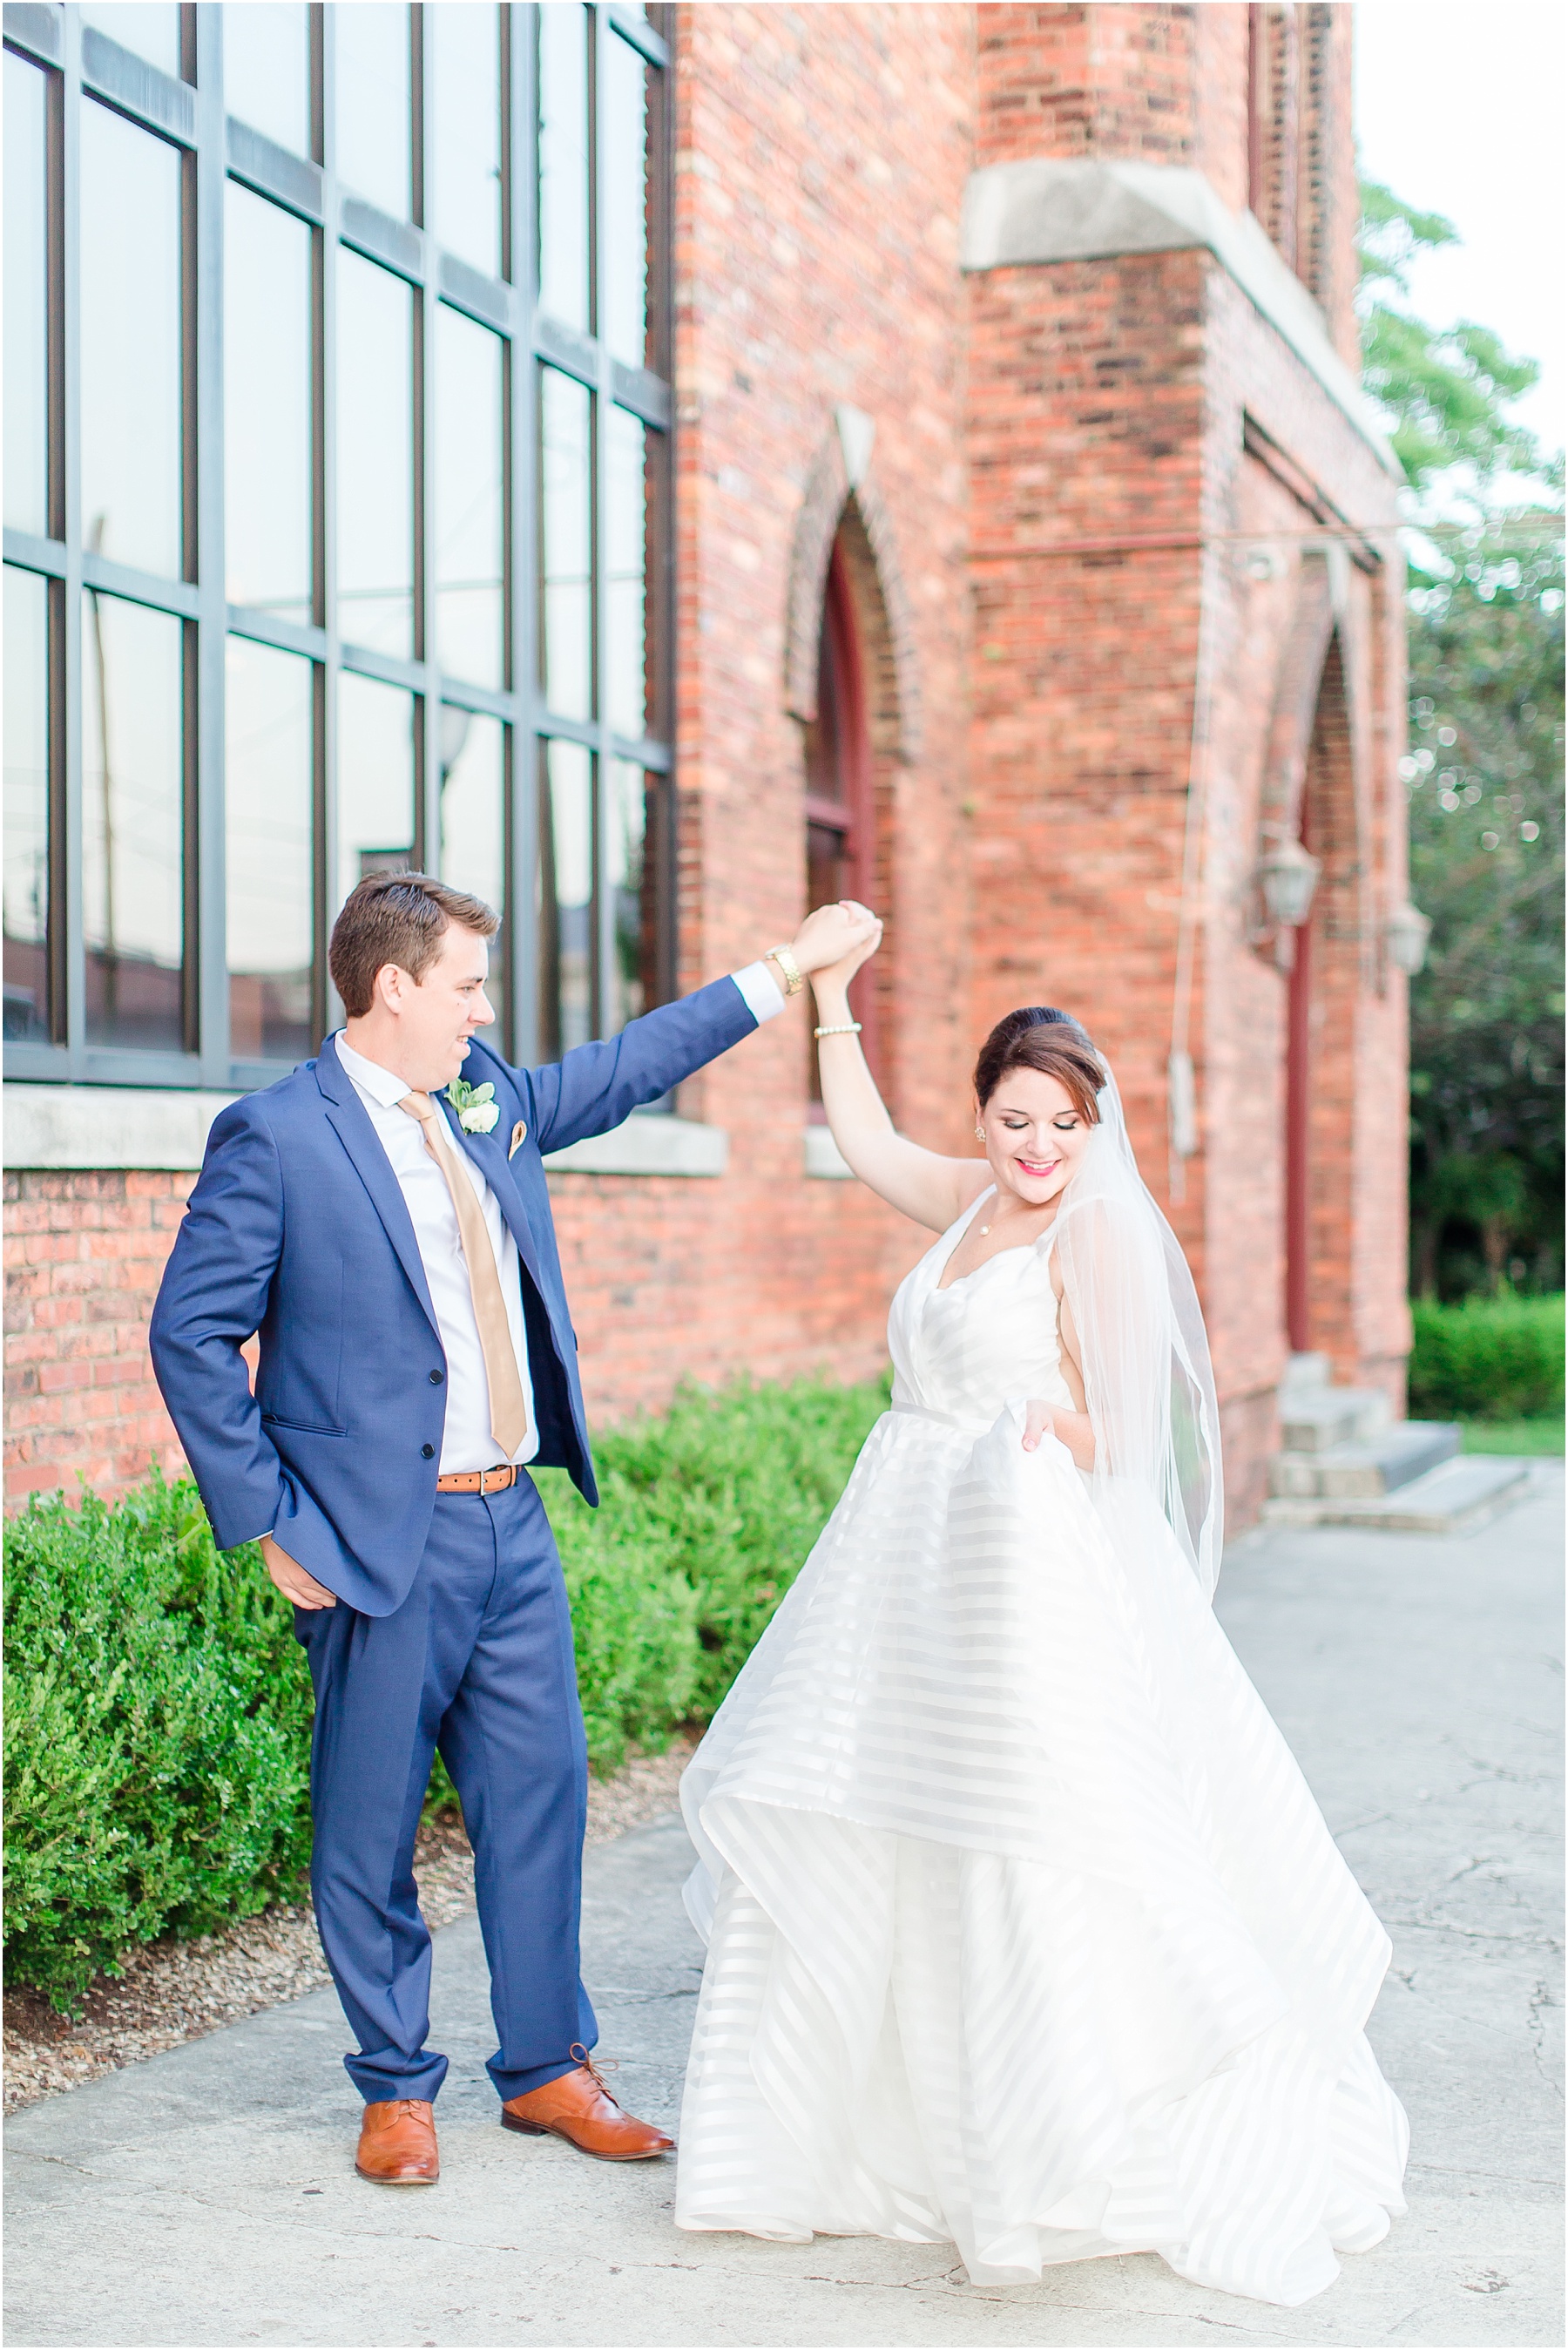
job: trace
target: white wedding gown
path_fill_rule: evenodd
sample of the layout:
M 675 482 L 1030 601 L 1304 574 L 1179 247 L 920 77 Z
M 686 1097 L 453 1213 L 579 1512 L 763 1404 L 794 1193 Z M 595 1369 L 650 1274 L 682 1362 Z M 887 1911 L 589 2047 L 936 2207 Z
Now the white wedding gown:
M 677 2224 L 798 2241 L 816 2231 L 956 2243 L 974 2282 L 1036 2280 L 1044 2263 L 1152 2250 L 1192 2282 L 1292 2306 L 1336 2276 L 1335 2252 L 1369 2249 L 1399 2212 L 1407 2126 L 1363 2034 L 1391 1949 L 1164 1521 L 1135 1500 L 1103 1511 L 1059 1442 L 1022 1450 L 1024 1399 L 1072 1402 L 1060 1371 L 1048 1236 L 938 1288 L 966 1215 L 904 1281 L 892 1305 L 893 1407 L 870 1433 L 837 1508 L 685 1773 L 681 1800 L 700 1859 L 687 1898 L 709 1950 L 684 2094 Z

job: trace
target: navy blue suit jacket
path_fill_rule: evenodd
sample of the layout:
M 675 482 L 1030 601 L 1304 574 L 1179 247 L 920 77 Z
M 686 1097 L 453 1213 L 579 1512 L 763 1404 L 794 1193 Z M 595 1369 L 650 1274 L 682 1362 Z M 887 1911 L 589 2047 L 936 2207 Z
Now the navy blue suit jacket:
M 400 1185 L 330 1038 L 313 1063 L 228 1107 L 213 1124 L 202 1168 L 161 1284 L 149 1334 L 155 1373 L 222 1548 L 272 1531 L 284 1550 L 346 1603 L 372 1617 L 393 1612 L 413 1582 L 432 1513 L 444 1419 L 446 1362 L 412 1226 Z M 516 1241 L 541 1464 L 565 1466 L 590 1505 L 597 1500 L 575 1346 L 553 1226 L 543 1156 L 613 1128 L 753 1030 L 755 1018 L 728 977 L 535 1071 L 512 1068 L 475 1037 L 462 1071 L 469 1084 L 493 1083 L 500 1117 L 489 1137 L 453 1134 L 483 1172 Z M 261 1357 L 254 1396 L 240 1347 L 259 1331 Z M 513 1156 L 508 1146 L 519 1122 L 526 1136 Z

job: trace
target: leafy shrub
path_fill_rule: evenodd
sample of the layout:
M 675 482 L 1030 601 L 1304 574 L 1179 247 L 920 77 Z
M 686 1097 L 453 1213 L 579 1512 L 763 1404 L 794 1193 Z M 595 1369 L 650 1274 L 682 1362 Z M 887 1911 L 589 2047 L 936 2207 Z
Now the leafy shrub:
M 1453 1305 L 1417 1300 L 1413 1306 L 1415 1342 L 1409 1369 L 1410 1409 L 1417 1414 L 1489 1420 L 1520 1419 L 1562 1412 L 1563 1408 L 1564 1304 L 1563 1296 L 1521 1296 L 1506 1289 L 1494 1296 L 1472 1295 Z
M 293 1638 L 291 1612 L 262 1572 L 255 1546 L 220 1555 L 193 1485 L 153 1480 L 111 1509 L 88 1493 L 75 1508 L 61 1495 L 33 1501 L 6 1529 L 5 1812 L 7 1870 L 6 1971 L 71 2008 L 97 1970 L 112 1969 L 119 1951 L 165 1932 L 198 1933 L 254 1912 L 295 1887 L 309 1856 L 307 1776 L 311 1696 L 303 1656 Z
M 571 1586 L 575 1561 L 607 1562 L 612 1547 L 681 1581 L 693 1600 L 696 1648 L 680 1706 L 666 1721 L 710 1719 L 804 1562 L 839 1496 L 867 1431 L 888 1403 L 885 1383 L 847 1387 L 803 1380 L 786 1387 L 740 1384 L 717 1392 L 683 1388 L 668 1415 L 598 1438 L 595 1449 L 603 1501 L 596 1518 L 558 1475 L 541 1479 Z
M 6 1530 L 5 1826 L 10 1855 L 5 1970 L 68 2007 L 124 1948 L 167 1932 L 202 1933 L 296 1890 L 308 1856 L 309 1679 L 286 1605 L 265 1575 L 255 1545 L 219 1555 L 193 1485 L 154 1478 L 111 1509 L 94 1498 L 34 1500 Z M 709 1719 L 810 1550 L 886 1398 L 885 1388 L 803 1384 L 683 1392 L 668 1416 L 605 1435 L 596 1447 L 603 1506 L 587 1512 L 561 1471 L 538 1472 L 570 1593 L 590 1762 L 602 1773 L 620 1763 L 630 1746 L 657 1751 L 680 1721 Z M 430 1799 L 438 1807 L 456 1798 L 438 1760 Z

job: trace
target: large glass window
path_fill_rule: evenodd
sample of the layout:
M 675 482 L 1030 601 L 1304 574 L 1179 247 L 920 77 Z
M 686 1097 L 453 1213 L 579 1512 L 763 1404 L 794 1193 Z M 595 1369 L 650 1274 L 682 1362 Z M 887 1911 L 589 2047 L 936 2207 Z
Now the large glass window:
M 225 543 L 228 597 L 235 603 L 265 608 L 301 624 L 310 619 L 312 563 L 311 230 L 295 216 L 231 181 L 225 193 Z
M 594 842 L 593 761 L 587 749 L 577 743 L 556 740 L 544 746 L 541 817 L 540 986 L 546 1052 L 560 1054 L 589 1039 L 595 1033 Z
M 592 715 L 593 668 L 593 513 L 590 396 L 586 387 L 553 368 L 540 370 L 541 463 L 541 681 L 546 705 L 561 716 L 586 719 Z
M 499 688 L 504 681 L 504 351 L 500 338 L 444 304 L 437 311 L 435 384 L 435 535 L 436 659 L 444 669 L 472 682 Z
M 276 0 L 248 0 L 223 10 L 224 79 L 227 110 L 286 148 L 303 154 L 309 152 L 311 123 L 310 36 L 307 5 L 276 4 Z
M 47 654 L 47 583 L 40 575 L 5 567 L 4 650 L 5 685 L 4 702 L 4 1031 L 6 1039 L 47 1039 L 50 1031 L 48 972 L 50 795 Z
M 334 9 L 337 170 L 347 188 L 398 219 L 407 219 L 411 209 L 411 33 L 409 6 L 383 5 L 383 0 L 358 0 L 360 4 Z
M 605 146 L 603 277 L 598 329 L 613 355 L 629 366 L 643 367 L 647 351 L 649 234 L 648 103 L 646 63 L 626 40 L 610 34 L 602 44 L 605 77 Z
M 46 141 L 47 80 L 41 70 L 9 51 L 5 57 L 5 525 L 44 536 L 48 532 L 47 429 L 48 394 Z
M 243 1060 L 307 1058 L 317 1042 L 312 1033 L 314 942 L 314 689 L 309 660 L 233 636 L 228 642 L 225 687 L 225 927 L 232 1052 Z
M 415 862 L 414 775 L 414 696 L 361 675 L 347 673 L 340 680 L 338 708 L 337 808 L 337 871 L 333 914 L 358 882 L 374 873 L 410 868 Z
M 83 22 L 152 65 L 170 77 L 179 78 L 182 69 L 181 10 L 175 0 L 98 0 L 80 8 Z
M 500 9 L 473 0 L 442 0 L 427 15 L 433 84 L 430 121 L 431 173 L 429 219 L 438 239 L 472 265 L 493 277 L 503 274 Z
M 440 879 L 479 897 L 503 917 L 502 930 L 490 945 L 490 998 L 497 1012 L 503 1048 L 507 1041 L 506 1004 L 509 990 L 506 910 L 505 730 L 499 721 L 448 705 L 441 712 L 441 764 Z
M 182 567 L 182 156 L 179 150 L 89 99 L 81 106 L 80 287 L 81 515 L 86 546 L 120 563 L 164 576 L 179 576 Z
M 82 820 L 83 926 L 87 954 L 87 1033 L 88 1043 L 177 1050 L 182 1043 L 184 909 L 184 792 L 182 626 L 175 616 L 89 590 L 82 615 Z
M 502 1041 L 524 1059 L 611 1032 L 659 997 L 673 964 L 669 431 L 665 156 L 671 10 L 559 0 L 544 6 L 232 0 L 202 10 L 108 0 L 64 13 L 85 28 L 81 78 L 57 8 L 8 10 L 5 33 L 5 1026 L 12 1078 L 238 1088 L 305 1058 L 331 1004 L 327 936 L 341 899 L 363 874 L 417 859 L 495 905 L 504 923 L 490 962 Z
M 588 327 L 589 265 L 588 10 L 573 0 L 538 8 L 538 266 L 541 307 L 545 313 L 579 330 Z
M 337 406 L 338 629 L 348 641 L 405 657 L 412 654 L 414 626 L 413 291 L 402 279 L 345 249 L 337 271 Z

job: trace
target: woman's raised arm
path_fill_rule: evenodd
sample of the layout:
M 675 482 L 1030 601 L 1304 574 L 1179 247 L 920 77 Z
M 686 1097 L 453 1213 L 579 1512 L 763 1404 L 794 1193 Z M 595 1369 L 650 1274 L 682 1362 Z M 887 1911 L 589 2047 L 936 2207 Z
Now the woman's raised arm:
M 881 943 L 879 921 L 870 941 L 841 962 L 811 975 L 817 1011 L 819 1066 L 824 1107 L 836 1144 L 855 1174 L 897 1210 L 935 1232 L 944 1232 L 985 1187 L 991 1177 L 985 1159 L 951 1159 L 924 1149 L 897 1133 L 862 1051 L 846 995 L 849 981 Z

